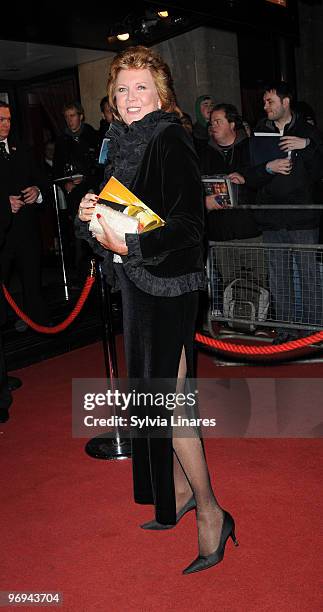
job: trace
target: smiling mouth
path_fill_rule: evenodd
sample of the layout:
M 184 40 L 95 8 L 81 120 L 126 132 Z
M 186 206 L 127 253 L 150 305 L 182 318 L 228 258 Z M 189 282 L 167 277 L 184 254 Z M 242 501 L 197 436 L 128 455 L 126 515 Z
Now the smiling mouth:
M 130 113 L 136 113 L 140 112 L 141 108 L 139 107 L 129 107 L 128 109 L 127 107 L 127 112 Z

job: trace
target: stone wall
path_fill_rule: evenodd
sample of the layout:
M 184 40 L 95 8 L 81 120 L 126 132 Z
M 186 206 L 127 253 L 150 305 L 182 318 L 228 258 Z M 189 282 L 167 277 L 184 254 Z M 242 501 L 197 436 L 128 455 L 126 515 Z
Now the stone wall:
M 100 106 L 100 101 L 106 94 L 106 86 L 108 73 L 111 60 L 114 56 L 114 54 L 109 52 L 106 58 L 91 62 L 86 63 L 79 65 L 79 81 L 82 105 L 83 105 L 85 112 L 85 121 L 97 129 L 99 125 L 101 117 Z
M 299 1 L 300 42 L 300 46 L 296 48 L 296 70 L 297 80 L 298 100 L 302 100 L 311 105 L 315 112 L 319 127 L 323 130 L 323 22 L 323 10 L 322 5 L 306 5 Z
M 159 44 L 155 48 L 169 64 L 172 72 L 179 105 L 182 109 L 190 114 L 195 122 L 194 104 L 197 97 L 203 94 L 210 94 L 214 97 L 216 102 L 229 102 L 241 107 L 237 38 L 235 33 L 208 28 L 199 28 Z M 110 61 L 114 54 L 107 53 L 107 58 L 92 62 L 79 65 L 79 78 L 82 103 L 85 109 L 86 121 L 97 128 L 101 117 L 99 107 L 100 99 L 107 93 L 105 88 Z
M 216 102 L 228 102 L 237 105 L 241 109 L 239 69 L 237 39 L 236 33 L 202 27 L 161 43 L 155 47 L 168 63 L 172 71 L 178 102 L 181 108 L 192 116 L 195 121 L 194 103 L 197 97 L 203 94 L 209 94 L 213 96 Z

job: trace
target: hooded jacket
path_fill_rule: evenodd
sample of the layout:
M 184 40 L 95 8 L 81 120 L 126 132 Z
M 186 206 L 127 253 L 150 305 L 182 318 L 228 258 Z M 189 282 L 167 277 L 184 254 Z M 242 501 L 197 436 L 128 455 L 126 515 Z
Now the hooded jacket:
M 201 111 L 201 103 L 205 100 L 211 99 L 211 95 L 201 95 L 196 99 L 195 106 L 195 113 L 197 121 L 193 126 L 193 139 L 198 142 L 202 141 L 206 144 L 209 137 L 208 132 L 208 128 L 209 122 L 206 120 Z

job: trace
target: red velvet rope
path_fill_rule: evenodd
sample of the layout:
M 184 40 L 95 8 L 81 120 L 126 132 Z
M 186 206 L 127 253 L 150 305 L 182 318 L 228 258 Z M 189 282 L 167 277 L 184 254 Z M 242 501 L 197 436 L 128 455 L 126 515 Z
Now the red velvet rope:
M 33 329 L 38 332 L 46 334 L 55 334 L 65 330 L 77 317 L 82 309 L 95 281 L 95 276 L 88 276 L 87 278 L 80 296 L 72 311 L 65 320 L 59 324 L 52 327 L 47 327 L 33 322 L 18 306 L 4 285 L 2 285 L 5 297 L 9 304 L 17 314 L 17 316 Z
M 219 340 L 198 333 L 194 336 L 196 341 L 206 346 L 224 351 L 238 354 L 255 355 L 267 355 L 296 350 L 310 345 L 323 340 L 323 331 L 319 331 L 307 337 L 298 339 L 277 345 L 265 346 L 244 345 L 226 342 Z M 51 334 L 55 334 L 64 330 L 76 319 L 82 309 L 95 281 L 95 276 L 88 276 L 80 296 L 75 306 L 72 311 L 64 321 L 57 325 L 52 327 L 48 327 L 40 325 L 32 321 L 17 305 L 4 285 L 2 285 L 5 297 L 10 305 L 19 317 L 34 330 L 41 333 Z
M 296 350 L 302 348 L 323 340 L 323 331 L 319 331 L 307 337 L 301 338 L 277 345 L 263 346 L 246 345 L 236 344 L 214 339 L 204 335 L 197 333 L 195 337 L 196 341 L 207 346 L 231 353 L 253 355 L 267 355 Z

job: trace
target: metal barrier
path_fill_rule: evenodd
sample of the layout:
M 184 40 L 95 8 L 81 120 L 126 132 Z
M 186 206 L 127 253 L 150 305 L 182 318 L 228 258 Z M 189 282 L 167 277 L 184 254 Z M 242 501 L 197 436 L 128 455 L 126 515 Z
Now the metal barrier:
M 255 332 L 259 327 L 300 329 L 312 331 L 321 330 L 323 325 L 323 245 L 269 244 L 239 241 L 228 242 L 210 242 L 207 265 L 209 292 L 209 308 L 208 319 L 210 331 L 214 337 L 212 322 L 225 323 L 231 328 L 238 331 Z

